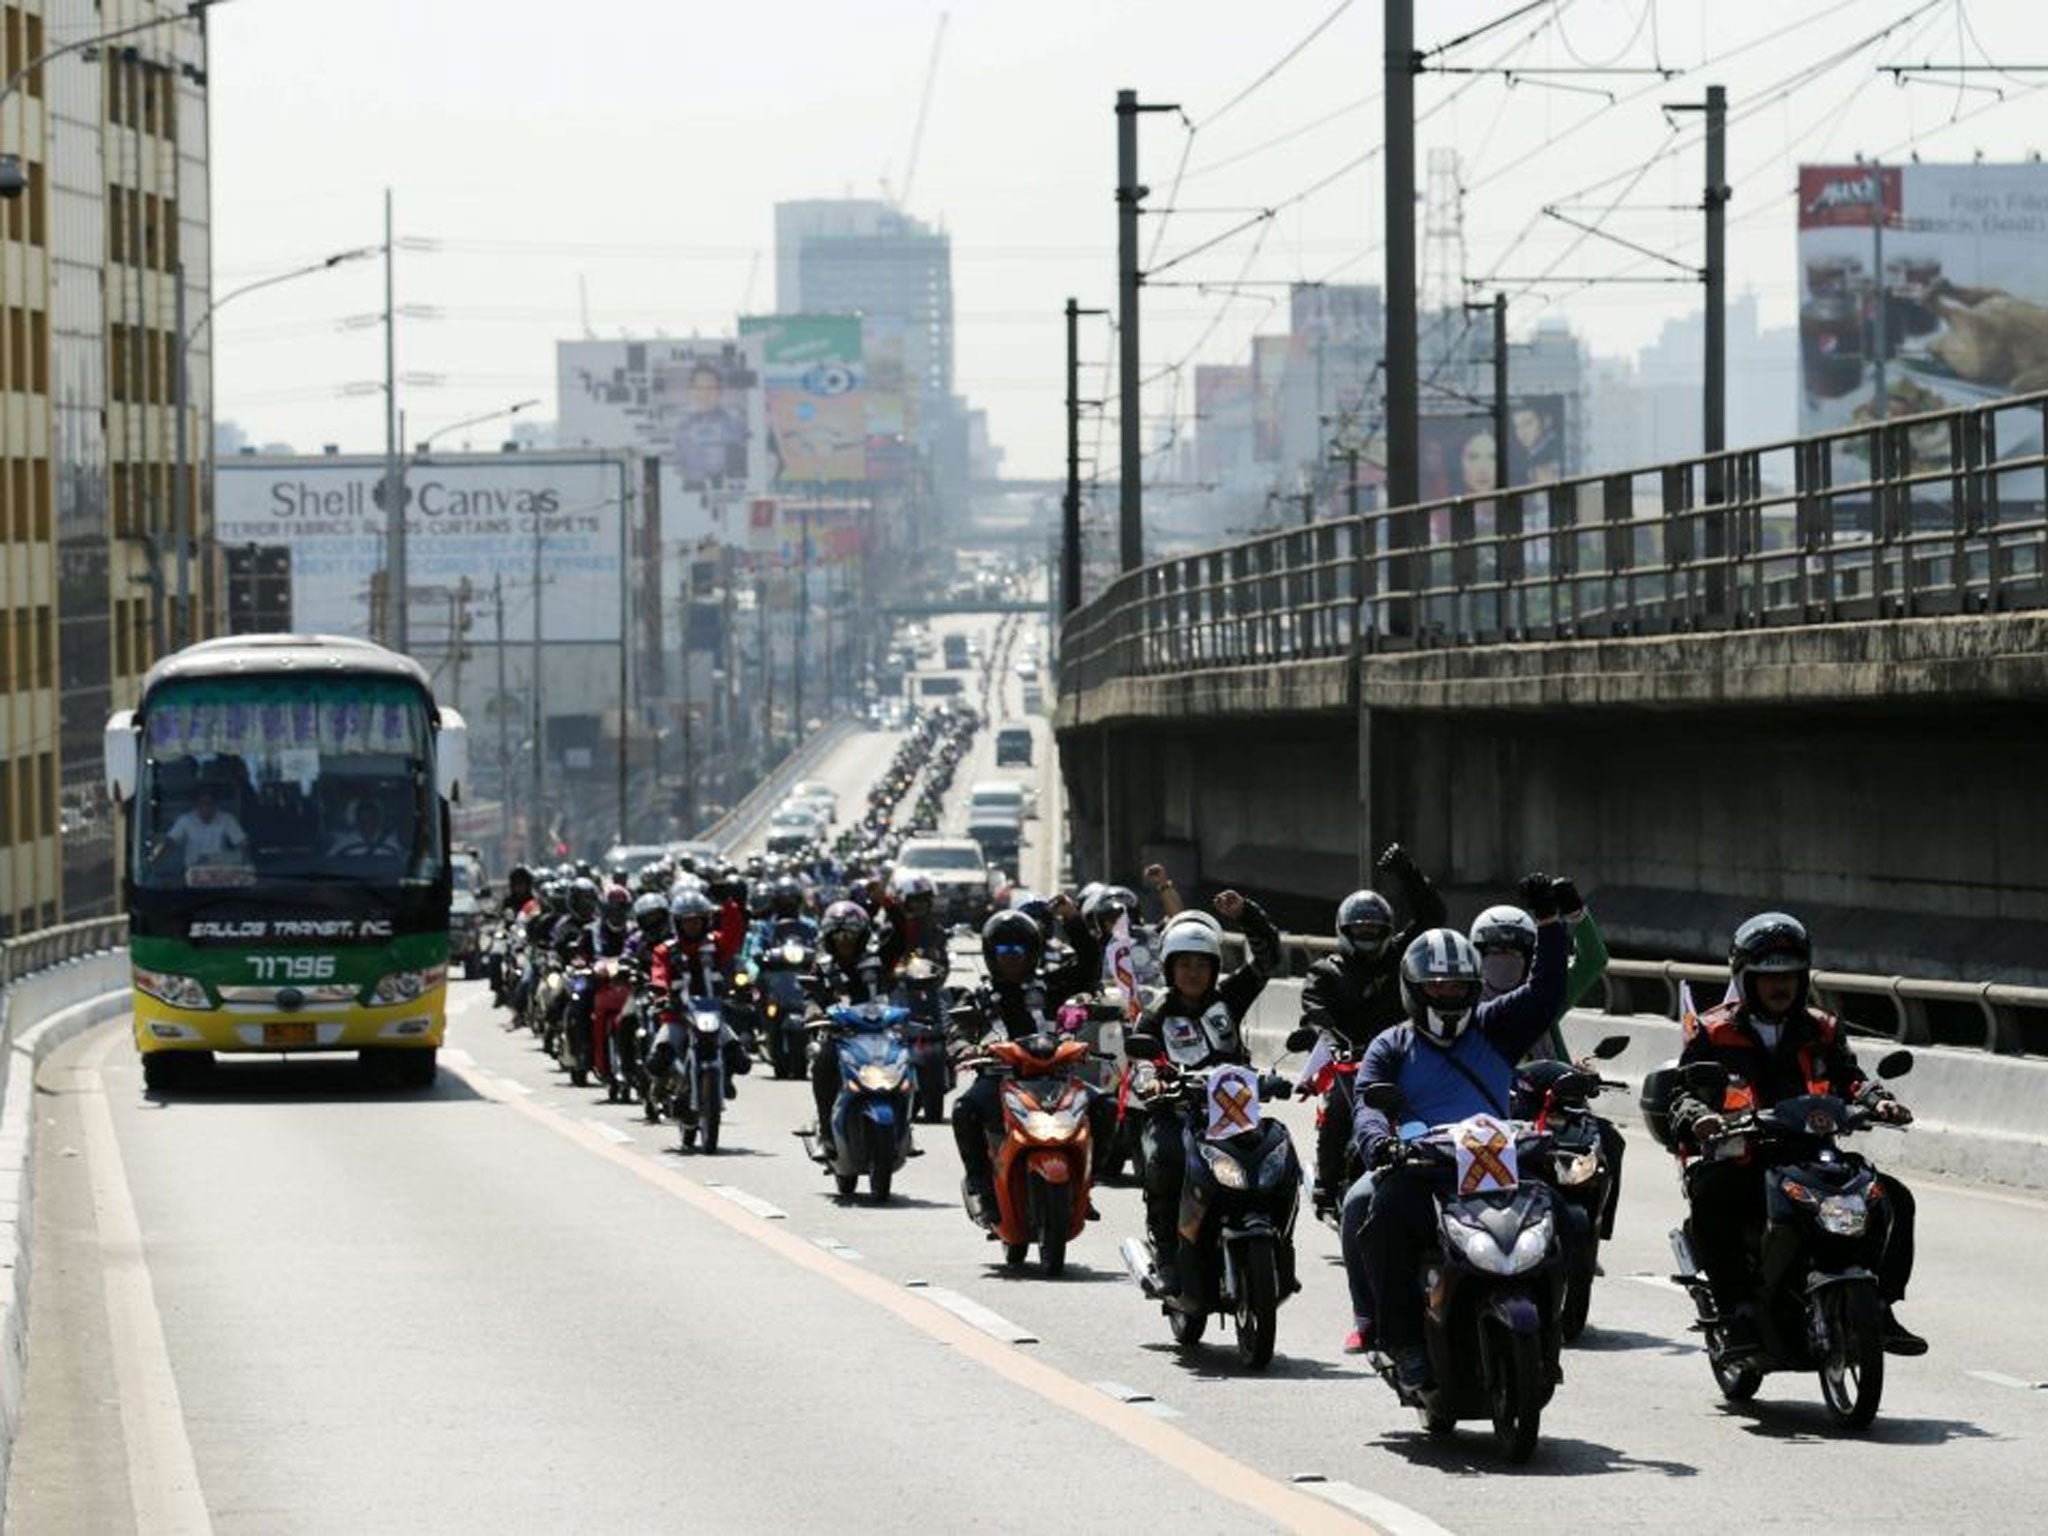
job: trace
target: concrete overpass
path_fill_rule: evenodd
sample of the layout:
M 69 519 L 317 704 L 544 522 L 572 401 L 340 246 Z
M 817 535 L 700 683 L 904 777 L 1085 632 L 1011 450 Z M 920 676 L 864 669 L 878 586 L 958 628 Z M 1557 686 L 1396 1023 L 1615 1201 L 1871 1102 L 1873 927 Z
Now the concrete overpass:
M 1533 865 L 1580 875 L 1619 950 L 1663 956 L 1714 955 L 1740 913 L 1779 903 L 1810 916 L 1830 966 L 1895 974 L 2048 982 L 2048 715 L 2048 630 L 2042 446 L 2048 397 L 2031 398 L 1632 472 L 1321 524 L 1135 570 L 1068 622 L 1061 640 L 1058 726 L 1081 878 L 1159 857 L 1206 888 L 1236 883 L 1270 894 L 1286 919 L 1319 930 L 1386 840 L 1408 843 L 1467 915 Z

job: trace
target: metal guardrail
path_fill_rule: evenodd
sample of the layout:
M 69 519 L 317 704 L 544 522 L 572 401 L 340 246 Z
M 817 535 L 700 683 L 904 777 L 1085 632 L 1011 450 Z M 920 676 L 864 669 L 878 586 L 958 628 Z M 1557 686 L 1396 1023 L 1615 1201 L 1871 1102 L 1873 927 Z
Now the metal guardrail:
M 2039 1024 L 2048 1023 L 2048 988 L 1818 970 L 1812 974 L 1811 989 L 1821 1005 L 1840 1015 L 1854 1032 L 1913 1046 L 1937 1043 L 1929 1005 L 1971 1008 L 1983 1022 L 1979 1048 L 1995 1054 L 2020 1054 L 2040 1050 Z M 1601 982 L 1600 1009 L 1608 1013 L 1657 1012 L 1670 1019 L 1680 1018 L 1680 983 L 1696 987 L 1695 1004 L 1703 1010 L 1720 1002 L 1729 980 L 1727 967 L 1708 963 L 1610 958 Z M 1321 935 L 1282 934 L 1282 974 L 1299 978 L 1315 960 L 1337 952 L 1336 939 Z M 1864 1019 L 1847 1020 L 1845 1011 L 1851 999 L 1882 1000 L 1887 1006 L 1889 1027 L 1880 1027 Z M 1224 935 L 1226 964 L 1242 962 L 1242 935 Z M 1656 998 L 1655 1006 L 1645 1006 L 1644 992 Z
M 1060 691 L 1080 694 L 1117 678 L 1422 648 L 1674 633 L 2044 607 L 2048 595 L 2048 391 L 1643 468 L 1327 520 L 1130 570 L 1068 619 L 1060 634 Z
M 0 990 L 24 976 L 62 962 L 124 945 L 127 941 L 128 919 L 124 916 L 83 920 L 38 931 L 0 942 Z

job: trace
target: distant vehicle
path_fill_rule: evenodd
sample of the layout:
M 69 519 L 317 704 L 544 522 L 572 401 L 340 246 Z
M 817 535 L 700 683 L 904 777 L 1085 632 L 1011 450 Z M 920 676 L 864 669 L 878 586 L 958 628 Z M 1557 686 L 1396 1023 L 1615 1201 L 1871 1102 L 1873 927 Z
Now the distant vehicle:
M 1021 821 L 1037 813 L 1034 798 L 1026 786 L 1013 780 L 977 781 L 970 789 L 968 816 L 970 822 L 982 816 L 1006 816 Z
M 1015 874 L 1018 868 L 1022 839 L 1022 825 L 1019 817 L 1001 810 L 985 809 L 970 812 L 967 832 L 970 839 L 979 846 L 988 864 Z
M 623 866 L 628 872 L 634 872 L 666 856 L 668 852 L 667 844 L 631 844 L 619 843 L 607 848 L 601 863 L 606 871 Z
M 979 924 L 988 915 L 991 894 L 990 873 L 980 845 L 970 838 L 930 838 L 910 838 L 900 849 L 896 863 L 897 873 L 917 872 L 931 879 L 935 889 L 935 910 L 942 921 Z
M 769 818 L 769 831 L 786 830 L 800 832 L 813 837 L 823 835 L 829 828 L 814 803 L 785 800 Z
M 1032 656 L 1027 654 L 1019 657 L 1014 664 L 1014 670 L 1021 679 L 1033 680 L 1037 678 L 1039 669 L 1036 659 Z
M 791 789 L 785 801 L 789 805 L 815 807 L 827 828 L 838 819 L 838 797 L 836 791 L 821 781 L 801 781 Z
M 1031 765 L 1033 756 L 1032 734 L 1027 726 L 1011 725 L 999 729 L 995 738 L 995 762 L 998 767 Z
M 357 1051 L 408 1087 L 431 1085 L 443 1036 L 454 875 L 446 828 L 467 776 L 467 728 L 457 712 L 435 702 L 427 673 L 413 660 L 362 640 L 290 634 L 215 639 L 188 647 L 158 662 L 144 680 L 138 706 L 112 715 L 105 728 L 106 787 L 124 809 L 134 1037 L 148 1088 L 170 1088 L 221 1051 L 281 1053 Z
M 664 845 L 664 855 L 678 861 L 686 857 L 700 865 L 719 860 L 723 853 L 715 844 L 696 840 L 679 840 Z
M 968 637 L 960 633 L 950 633 L 943 638 L 944 665 L 951 670 L 965 669 L 969 664 L 969 654 Z
M 460 850 L 451 857 L 452 882 L 449 926 L 450 964 L 460 964 L 464 978 L 473 978 L 479 974 L 486 912 L 484 903 L 489 893 L 481 859 L 474 850 Z
M 1035 683 L 1024 686 L 1021 706 L 1026 713 L 1038 713 L 1042 711 L 1044 702 L 1042 690 Z
M 919 674 L 915 679 L 919 697 L 930 700 L 956 697 L 964 692 L 964 683 L 959 677 L 948 674 Z

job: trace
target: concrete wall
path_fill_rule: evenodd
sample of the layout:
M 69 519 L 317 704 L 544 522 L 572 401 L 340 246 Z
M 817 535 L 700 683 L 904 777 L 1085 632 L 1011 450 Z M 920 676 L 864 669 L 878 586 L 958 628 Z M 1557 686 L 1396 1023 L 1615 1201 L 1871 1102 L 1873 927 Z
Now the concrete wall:
M 1132 879 L 1147 857 L 1162 856 L 1183 883 L 1238 884 L 1266 896 L 1284 920 L 1318 932 L 1384 842 L 1402 840 L 1452 892 L 1454 916 L 1496 899 L 1530 866 L 1577 875 L 1621 952 L 1717 958 L 1735 921 L 1765 905 L 1785 905 L 1809 918 L 1830 968 L 2048 984 L 2048 615 L 2028 614 L 1429 651 L 1336 662 L 1126 679 L 1060 698 L 1060 744 L 1074 815 L 1077 873 Z M 1361 740 L 1371 768 L 1360 784 Z

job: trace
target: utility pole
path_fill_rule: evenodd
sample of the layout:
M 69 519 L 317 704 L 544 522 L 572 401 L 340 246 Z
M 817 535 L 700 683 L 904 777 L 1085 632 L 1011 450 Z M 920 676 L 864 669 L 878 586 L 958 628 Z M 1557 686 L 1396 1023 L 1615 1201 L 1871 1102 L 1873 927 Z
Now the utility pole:
M 497 717 L 499 788 L 501 803 L 501 836 L 500 859 L 508 865 L 514 856 L 512 801 L 513 797 L 513 782 L 510 770 L 509 734 L 509 712 L 507 694 L 507 664 L 504 619 L 503 573 L 494 574 L 493 591 L 496 667 L 495 710 Z
M 801 741 L 804 729 L 804 677 L 807 636 L 808 585 L 810 549 L 808 504 L 799 503 L 799 536 L 797 558 L 797 587 L 793 631 L 792 695 L 793 700 L 792 745 Z
M 1877 195 L 1871 206 L 1875 303 L 1875 334 L 1872 341 L 1874 372 L 1874 416 L 1879 422 L 1887 419 L 1889 411 L 1887 361 L 1890 344 L 1888 291 L 1885 281 L 1884 233 L 1887 215 L 1884 166 L 1872 161 L 1871 168 L 1876 184 Z
M 531 723 L 533 759 L 529 841 L 545 828 L 547 740 L 543 696 L 543 539 L 544 515 L 537 508 L 534 512 L 534 536 L 532 590 L 532 629 L 530 685 L 532 694 Z M 546 853 L 553 858 L 551 846 Z
M 1059 599 L 1062 618 L 1080 605 L 1082 588 L 1082 562 L 1080 516 L 1080 425 L 1078 320 L 1082 315 L 1097 316 L 1107 312 L 1099 309 L 1081 309 L 1074 297 L 1066 300 L 1066 382 L 1067 480 L 1063 508 Z
M 176 436 L 173 536 L 177 547 L 176 569 L 177 599 L 174 615 L 173 648 L 178 650 L 187 644 L 196 628 L 190 621 L 191 591 L 192 498 L 188 481 L 189 467 L 188 438 L 189 378 L 186 344 L 186 284 L 182 260 L 173 267 L 175 336 L 178 352 L 176 363 L 174 429 Z
M 685 835 L 693 835 L 696 829 L 695 759 L 692 721 L 693 697 L 693 676 L 691 630 L 694 617 L 695 591 L 695 550 L 685 558 L 682 640 L 680 659 L 682 694 L 680 726 L 683 763 L 683 795 Z M 656 792 L 660 788 L 657 774 Z
M 1384 0 L 1384 221 L 1385 233 L 1387 505 L 1398 508 L 1413 506 L 1420 498 L 1419 453 L 1419 338 L 1415 227 L 1414 101 L 1418 61 L 1414 45 L 1414 0 Z M 1414 542 L 1404 517 L 1394 531 L 1398 543 Z
M 1704 307 L 1705 311 L 1703 452 L 1711 458 L 1726 449 L 1726 273 L 1725 210 L 1730 191 L 1726 183 L 1726 88 L 1715 84 L 1707 88 L 1705 105 L 1706 145 Z M 1877 271 L 1882 294 L 1882 267 Z
M 1355 521 L 1360 514 L 1359 497 L 1358 468 L 1361 455 L 1356 442 L 1346 441 L 1332 450 L 1331 462 L 1344 464 L 1346 471 L 1346 517 Z
M 387 186 L 384 196 L 384 288 L 386 439 L 384 490 L 386 526 L 386 592 L 385 641 L 392 649 L 404 654 L 408 649 L 407 557 L 396 392 L 395 343 L 395 290 L 392 192 Z
M 1138 114 L 1147 112 L 1180 110 L 1171 104 L 1139 104 L 1135 91 L 1126 89 L 1117 93 L 1119 306 L 1120 466 L 1120 570 L 1129 571 L 1143 564 L 1141 375 L 1139 293 L 1143 275 L 1138 268 L 1138 206 L 1150 190 L 1138 182 Z
M 764 567 L 757 563 L 756 570 L 757 646 L 762 676 L 763 705 L 761 718 L 763 727 L 762 747 L 760 769 L 765 773 L 774 737 L 774 674 L 768 613 L 767 585 Z
M 1311 527 L 1315 520 L 1315 494 L 1312 488 L 1305 488 L 1299 495 L 1303 527 Z

